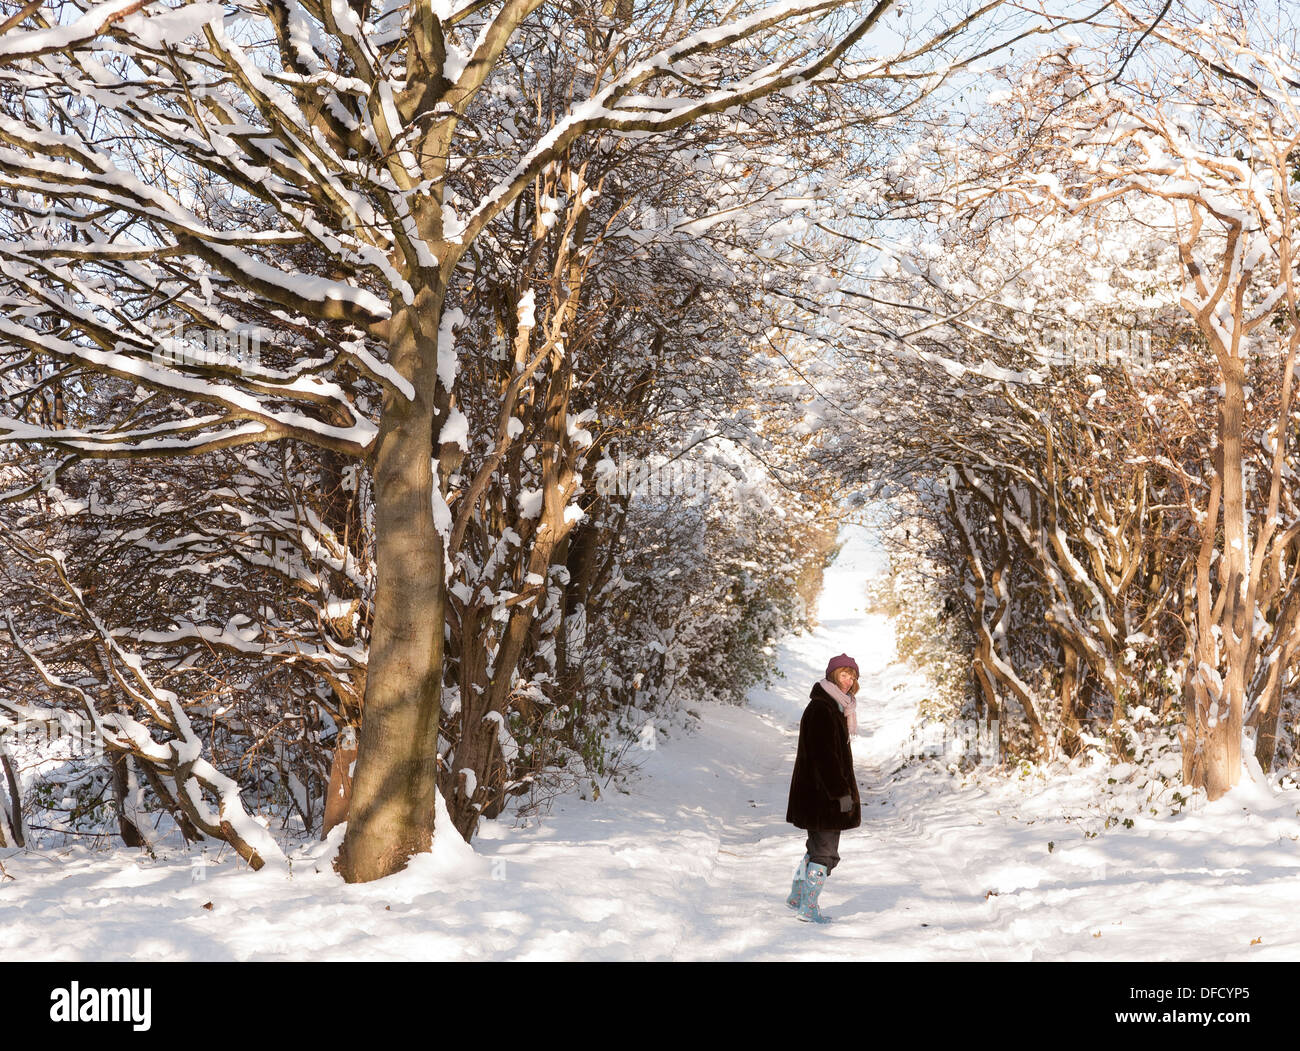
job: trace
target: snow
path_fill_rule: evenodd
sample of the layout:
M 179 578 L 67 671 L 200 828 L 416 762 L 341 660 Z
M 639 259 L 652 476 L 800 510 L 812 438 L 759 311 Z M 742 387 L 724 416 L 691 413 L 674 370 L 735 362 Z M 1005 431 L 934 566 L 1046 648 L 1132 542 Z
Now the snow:
M 534 289 L 529 289 L 519 298 L 518 309 L 518 325 L 521 329 L 526 328 L 530 329 L 536 326 L 536 301 Z
M 469 422 L 467 418 L 457 406 L 452 406 L 449 416 L 440 433 L 439 445 L 454 443 L 458 445 L 462 451 L 468 452 Z
M 68 25 L 54 25 L 44 29 L 32 31 L 9 31 L 0 43 L 0 58 L 59 50 L 98 35 L 102 27 L 138 5 L 140 0 L 109 0 L 109 2 L 95 4 L 92 9 L 82 14 Z
M 367 447 L 377 433 L 377 426 L 355 413 L 353 425 L 345 427 L 328 425 L 305 414 L 267 410 L 253 395 L 230 386 L 214 383 L 155 365 L 148 361 L 127 355 L 95 349 L 47 335 L 43 340 L 50 348 L 122 374 L 134 375 L 165 388 L 231 407 L 240 412 L 263 418 L 288 428 L 302 427 L 318 435 Z M 60 439 L 74 447 L 93 449 L 109 447 L 110 442 L 128 442 L 135 450 L 176 449 L 198 446 L 212 438 L 208 435 L 192 438 L 160 436 L 184 427 L 193 428 L 198 424 L 217 423 L 222 417 L 211 416 L 162 424 L 142 431 L 86 432 L 63 430 L 58 432 Z M 36 439 L 43 435 L 43 429 L 9 417 L 0 417 L 0 428 L 7 437 Z M 21 342 L 29 332 L 22 326 L 0 318 L 0 337 L 7 336 Z M 266 429 L 263 423 L 249 422 L 221 432 L 227 438 L 239 434 L 256 434 Z M 311 389 L 328 396 L 338 391 L 334 385 L 303 377 L 301 389 Z
M 121 19 L 121 27 L 143 46 L 157 48 L 169 43 L 179 43 L 188 37 L 197 36 L 201 37 L 204 24 L 224 18 L 225 11 L 222 5 L 213 3 L 192 3 L 176 9 L 133 14 Z
M 225 847 L 160 845 L 157 861 L 140 851 L 73 846 L 55 851 L 0 850 L 10 880 L 0 881 L 0 920 L 8 960 L 958 960 L 1290 960 L 1300 954 L 1300 932 L 1283 920 L 1300 906 L 1300 794 L 1271 786 L 1254 767 L 1235 790 L 1212 805 L 1193 799 L 1175 815 L 1154 816 L 1131 767 L 1099 767 L 1049 779 L 1036 770 L 956 775 L 935 761 L 902 761 L 927 684 L 895 659 L 892 624 L 864 608 L 863 585 L 882 558 L 864 534 L 854 530 L 827 576 L 816 627 L 776 647 L 782 677 L 751 691 L 746 708 L 687 701 L 700 718 L 693 728 L 659 720 L 654 748 L 630 746 L 624 763 L 635 764 L 625 785 L 602 784 L 600 798 L 562 795 L 549 815 L 485 822 L 471 849 L 454 830 L 439 796 L 433 852 L 415 857 L 403 872 L 368 885 L 348 886 L 330 868 L 344 831 L 289 851 L 290 867 L 252 872 Z M 863 824 L 841 840 L 842 862 L 828 880 L 820 904 L 833 921 L 827 928 L 798 923 L 783 904 L 804 840 L 783 818 L 800 713 L 829 655 L 849 651 L 862 667 L 858 735 L 853 745 L 863 804 Z
M 520 492 L 517 498 L 517 504 L 519 509 L 520 517 L 524 519 L 531 519 L 540 516 L 543 507 L 544 493 L 540 488 L 526 488 Z
M 440 325 L 437 358 L 437 369 L 439 381 L 445 390 L 453 391 L 459 365 L 455 342 L 454 328 L 465 323 L 465 315 L 459 307 L 444 312 Z

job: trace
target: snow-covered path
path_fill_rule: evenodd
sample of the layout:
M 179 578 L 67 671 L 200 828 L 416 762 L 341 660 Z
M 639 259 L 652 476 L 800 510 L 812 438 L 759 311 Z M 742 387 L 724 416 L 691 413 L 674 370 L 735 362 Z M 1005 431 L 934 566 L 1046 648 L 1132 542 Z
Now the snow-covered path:
M 550 815 L 518 828 L 490 822 L 471 850 L 451 836 L 394 878 L 349 888 L 330 871 L 325 844 L 299 855 L 291 875 L 249 872 L 229 856 L 203 860 L 197 850 L 151 860 L 134 851 L 0 852 L 9 879 L 0 878 L 0 941 L 7 959 L 789 960 L 1290 959 L 1300 958 L 1300 934 L 1286 921 L 1300 903 L 1300 801 L 1247 785 L 1219 804 L 1157 821 L 1134 808 L 1131 825 L 1088 836 L 1091 798 L 1077 779 L 990 779 L 968 786 L 935 763 L 901 763 L 924 682 L 894 661 L 891 624 L 863 610 L 863 585 L 875 559 L 863 533 L 854 533 L 827 577 L 818 629 L 783 642 L 778 658 L 785 678 L 752 693 L 748 708 L 702 704 L 698 730 L 660 735 L 654 748 L 628 753 L 639 766 L 626 794 L 611 789 L 597 801 L 562 797 Z M 851 653 L 862 667 L 856 759 L 863 800 L 863 825 L 841 839 L 842 863 L 827 884 L 821 903 L 834 922 L 826 927 L 799 923 L 783 903 L 803 837 L 783 820 L 801 710 L 829 655 Z

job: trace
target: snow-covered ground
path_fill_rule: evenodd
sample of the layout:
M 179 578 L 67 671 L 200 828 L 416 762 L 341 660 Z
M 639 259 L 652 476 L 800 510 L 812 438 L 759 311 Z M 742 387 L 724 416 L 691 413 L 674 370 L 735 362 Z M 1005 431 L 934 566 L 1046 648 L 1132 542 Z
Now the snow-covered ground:
M 1106 830 L 1096 791 L 1108 772 L 1066 779 L 997 775 L 965 780 L 934 762 L 903 763 L 924 682 L 894 661 L 892 624 L 864 610 L 864 582 L 879 562 L 863 532 L 854 530 L 825 582 L 819 627 L 780 646 L 781 680 L 752 692 L 748 708 L 700 704 L 697 730 L 660 733 L 653 748 L 631 752 L 638 766 L 625 794 L 610 789 L 596 801 L 562 797 L 549 815 L 525 824 L 489 823 L 470 849 L 451 832 L 401 874 L 368 886 L 345 886 L 329 867 L 330 843 L 297 853 L 291 872 L 250 872 L 228 852 L 176 851 L 155 860 L 133 850 L 0 851 L 0 942 L 7 960 L 133 960 L 814 960 L 1282 960 L 1300 959 L 1300 935 L 1289 921 L 1300 904 L 1300 796 L 1248 783 L 1214 805 L 1194 804 L 1174 816 L 1153 817 L 1130 798 L 1126 820 Z M 798 922 L 784 904 L 803 835 L 783 821 L 802 705 L 830 655 L 850 652 L 862 668 L 856 759 L 863 800 L 863 825 L 841 839 L 842 864 L 827 882 L 821 904 L 834 921 L 823 927 Z

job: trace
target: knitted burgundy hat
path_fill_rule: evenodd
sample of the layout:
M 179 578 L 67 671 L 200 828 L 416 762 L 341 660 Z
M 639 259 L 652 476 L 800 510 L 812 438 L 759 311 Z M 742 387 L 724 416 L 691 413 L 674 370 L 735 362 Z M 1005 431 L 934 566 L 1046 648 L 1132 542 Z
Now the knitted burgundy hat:
M 828 664 L 825 675 L 825 679 L 831 679 L 834 671 L 839 668 L 844 667 L 851 668 L 856 676 L 860 676 L 859 668 L 854 659 L 845 654 L 841 654 L 832 658 Z

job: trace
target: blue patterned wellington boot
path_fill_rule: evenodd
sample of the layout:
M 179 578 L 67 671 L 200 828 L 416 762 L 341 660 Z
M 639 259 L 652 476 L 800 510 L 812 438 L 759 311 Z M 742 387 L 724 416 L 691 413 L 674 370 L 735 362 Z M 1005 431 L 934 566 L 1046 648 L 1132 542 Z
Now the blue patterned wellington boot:
M 809 855 L 805 853 L 796 870 L 790 894 L 786 900 L 786 906 L 796 910 L 800 907 L 801 901 L 806 885 L 806 872 Z
M 815 863 L 808 865 L 804 891 L 797 912 L 798 919 L 806 922 L 825 923 L 830 922 L 830 917 L 823 914 L 818 907 L 818 899 L 828 874 L 825 866 Z

